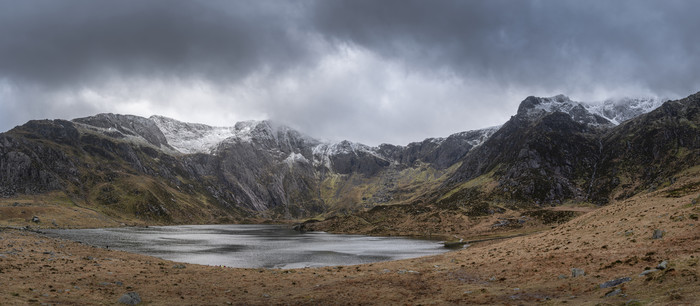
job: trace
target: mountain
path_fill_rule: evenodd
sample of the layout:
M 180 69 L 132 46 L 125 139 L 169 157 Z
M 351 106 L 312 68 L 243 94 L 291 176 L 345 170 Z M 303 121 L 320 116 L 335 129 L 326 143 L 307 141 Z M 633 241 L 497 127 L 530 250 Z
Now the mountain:
M 547 98 L 528 97 L 520 105 L 516 114 L 502 126 L 458 133 L 442 138 L 431 138 L 403 146 L 384 144 L 374 147 L 348 141 L 333 143 L 321 141 L 286 126 L 269 121 L 244 121 L 228 128 L 182 122 L 158 115 L 147 118 L 127 115 L 102 114 L 70 121 L 60 120 L 31 121 L 0 135 L 0 194 L 6 198 L 51 194 L 65 202 L 86 207 L 118 219 L 133 219 L 164 223 L 235 222 L 251 217 L 292 218 L 351 214 L 385 204 L 415 205 L 429 203 L 447 207 L 469 207 L 486 201 L 492 205 L 522 206 L 559 204 L 569 201 L 584 201 L 603 204 L 612 198 L 624 197 L 662 184 L 687 167 L 698 163 L 697 94 L 682 100 L 665 102 L 659 109 L 643 114 L 661 101 L 653 99 L 624 99 L 595 104 L 576 103 L 564 95 Z
M 629 109 L 623 109 L 619 104 L 604 115 L 590 111 L 601 108 L 587 108 L 564 97 L 542 98 L 529 97 L 522 102 L 517 113 L 481 146 L 471 151 L 461 161 L 461 166 L 441 188 L 450 191 L 451 196 L 440 200 L 446 202 L 467 202 L 476 198 L 522 205 L 537 204 L 560 204 L 569 200 L 591 202 L 598 204 L 606 204 L 614 193 L 623 193 L 628 197 L 646 188 L 653 188 L 672 178 L 674 174 L 698 161 L 697 130 L 698 119 L 696 115 L 698 93 L 680 101 L 669 101 L 650 113 L 626 120 L 619 125 L 608 117 L 621 119 L 640 111 L 638 104 L 632 103 Z M 629 183 L 621 185 L 621 180 Z M 628 190 L 634 184 L 634 190 Z
M 268 121 L 239 122 L 232 127 L 213 127 L 201 124 L 186 123 L 160 116 L 145 118 L 127 115 L 100 114 L 95 116 L 71 120 L 48 120 L 32 121 L 0 135 L 0 166 L 2 170 L 0 192 L 4 197 L 61 192 L 72 202 L 91 207 L 108 214 L 119 215 L 124 212 L 140 219 L 167 222 L 199 222 L 221 216 L 233 219 L 256 216 L 294 218 L 338 211 L 349 212 L 360 208 L 389 202 L 406 192 L 400 190 L 408 184 L 418 184 L 443 176 L 454 162 L 493 133 L 494 129 L 457 133 L 446 138 L 430 139 L 405 146 L 384 145 L 373 147 L 347 141 L 335 143 L 322 142 L 283 125 Z

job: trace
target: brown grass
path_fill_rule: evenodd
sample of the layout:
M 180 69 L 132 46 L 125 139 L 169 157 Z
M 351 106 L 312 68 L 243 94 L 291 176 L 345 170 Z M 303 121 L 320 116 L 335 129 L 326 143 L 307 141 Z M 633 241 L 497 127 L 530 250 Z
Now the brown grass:
M 689 217 L 700 213 L 700 205 L 691 202 L 699 196 L 694 193 L 679 197 L 668 197 L 663 191 L 634 197 L 587 213 L 552 229 L 528 236 L 475 244 L 463 250 L 425 258 L 342 267 L 313 268 L 292 270 L 238 269 L 187 264 L 185 269 L 172 268 L 175 263 L 146 256 L 97 248 L 69 241 L 48 238 L 34 232 L 6 229 L 0 231 L 0 304 L 114 304 L 124 292 L 137 291 L 148 305 L 203 304 L 501 304 L 513 305 L 541 303 L 548 304 L 623 304 L 636 299 L 643 304 L 696 305 L 700 303 L 700 273 L 698 263 L 700 252 L 700 222 Z M 622 293 L 613 297 L 604 297 L 612 289 L 600 289 L 598 284 L 621 277 L 631 277 L 631 281 L 620 285 Z M 669 269 L 644 276 L 638 276 L 646 268 L 653 268 L 663 260 L 670 260 Z M 584 268 L 586 276 L 572 278 L 570 268 Z M 666 231 L 663 239 L 650 239 L 655 228 Z

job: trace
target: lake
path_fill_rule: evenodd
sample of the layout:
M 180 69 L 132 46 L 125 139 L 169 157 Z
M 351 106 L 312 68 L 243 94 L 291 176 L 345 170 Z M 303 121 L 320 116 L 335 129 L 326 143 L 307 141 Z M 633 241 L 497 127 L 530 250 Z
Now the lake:
M 311 232 L 301 233 L 280 225 L 192 225 L 188 226 L 162 226 L 92 229 L 45 230 L 46 235 L 82 242 L 92 245 L 158 257 L 164 259 L 187 263 L 246 268 L 275 268 L 290 269 L 294 268 L 360 264 L 419 257 L 443 253 L 448 251 L 440 241 L 425 240 L 396 237 L 379 237 L 356 235 L 331 234 L 323 232 Z

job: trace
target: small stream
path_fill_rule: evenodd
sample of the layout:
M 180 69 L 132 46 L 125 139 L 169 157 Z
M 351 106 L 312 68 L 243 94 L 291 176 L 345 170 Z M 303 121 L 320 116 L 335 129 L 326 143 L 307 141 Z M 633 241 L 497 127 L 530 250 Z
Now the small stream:
M 190 225 L 186 226 L 161 226 L 120 228 L 43 230 L 49 236 L 78 241 L 92 245 L 158 257 L 164 259 L 187 263 L 246 268 L 280 268 L 284 269 L 359 264 L 419 257 L 443 253 L 448 251 L 440 241 L 425 240 L 396 237 L 379 237 L 356 235 L 331 234 L 323 232 L 311 232 L 301 233 L 280 225 Z

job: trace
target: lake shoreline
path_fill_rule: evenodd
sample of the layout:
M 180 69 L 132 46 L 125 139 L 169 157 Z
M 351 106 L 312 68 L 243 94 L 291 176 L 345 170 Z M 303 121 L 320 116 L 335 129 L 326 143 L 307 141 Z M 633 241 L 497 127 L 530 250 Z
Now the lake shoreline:
M 88 245 L 119 250 L 177 261 L 207 265 L 250 268 L 291 268 L 348 265 L 421 257 L 448 252 L 440 241 L 399 237 L 384 237 L 313 232 L 301 233 L 283 225 L 257 224 L 235 225 L 203 225 L 132 227 L 87 229 L 45 229 L 40 232 L 46 236 L 79 241 Z
M 690 217 L 698 213 L 698 206 L 692 203 L 697 194 L 671 198 L 660 192 L 615 202 L 551 229 L 527 236 L 477 243 L 466 249 L 426 257 L 361 265 L 287 270 L 227 268 L 180 263 L 132 253 L 94 247 L 67 240 L 48 237 L 28 230 L 0 229 L 0 300 L 8 304 L 114 304 L 124 293 L 135 292 L 149 305 L 204 304 L 358 304 L 538 304 L 544 303 L 601 304 L 700 304 L 700 277 L 698 251 L 700 240 L 697 221 Z M 600 288 L 607 281 L 630 278 L 614 288 Z M 654 229 L 663 229 L 663 238 L 652 239 Z M 641 273 L 667 261 L 665 269 Z

